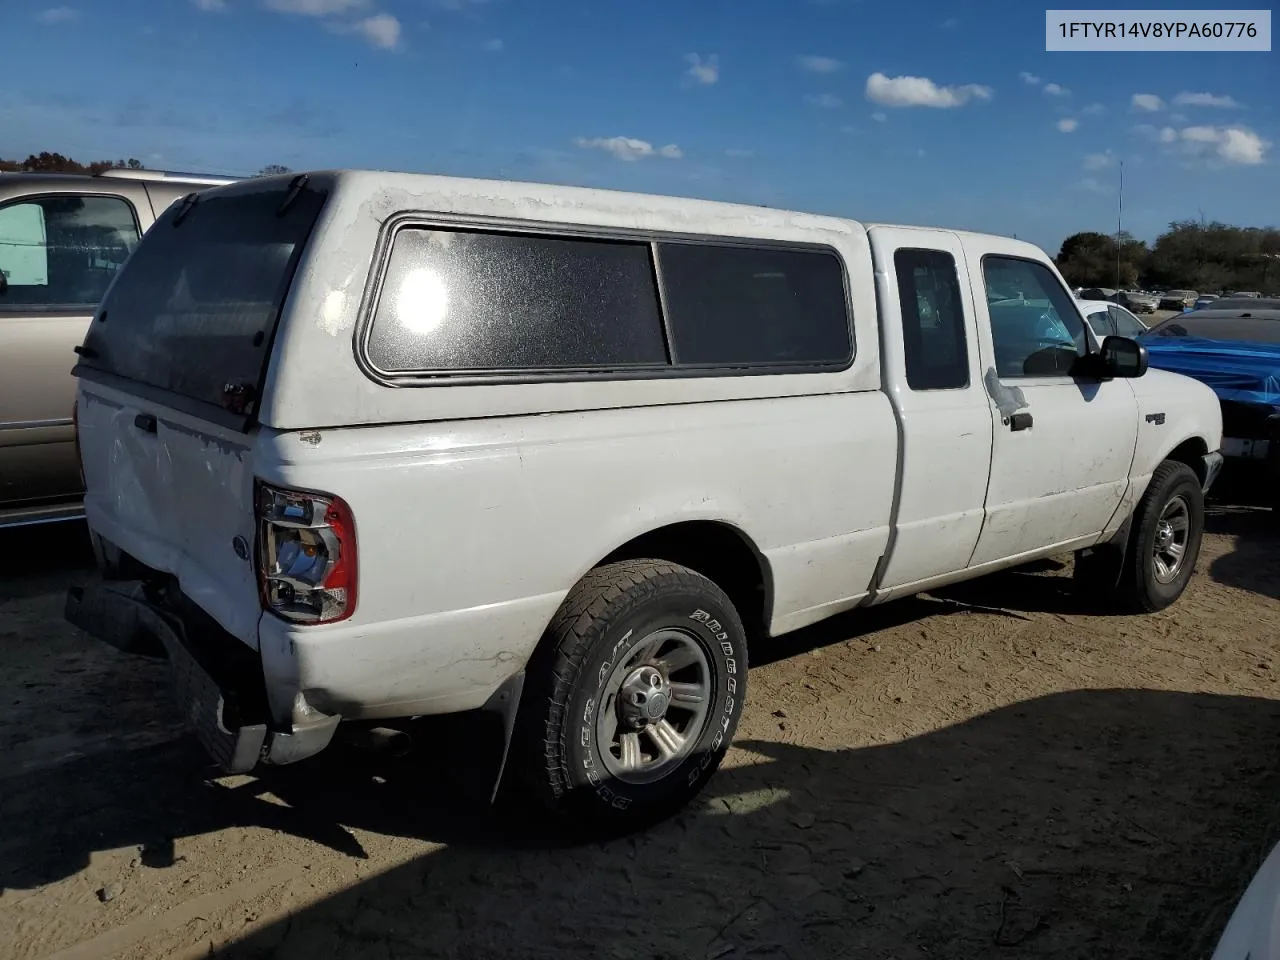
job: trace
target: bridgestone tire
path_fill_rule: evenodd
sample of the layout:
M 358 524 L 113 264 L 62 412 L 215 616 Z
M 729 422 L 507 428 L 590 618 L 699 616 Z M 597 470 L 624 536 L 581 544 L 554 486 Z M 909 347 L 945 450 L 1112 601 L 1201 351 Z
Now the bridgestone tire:
M 1164 461 L 1157 468 L 1134 514 L 1131 538 L 1117 595 L 1119 603 L 1134 612 L 1156 612 L 1173 604 L 1183 593 L 1193 573 L 1200 549 L 1204 530 L 1204 501 L 1200 482 L 1193 470 L 1182 462 Z M 1169 583 L 1162 583 L 1156 578 L 1154 551 L 1161 516 L 1167 506 L 1180 496 L 1188 507 L 1189 525 L 1183 558 L 1174 578 Z
M 685 567 L 662 561 L 636 560 L 610 564 L 591 571 L 570 592 L 550 625 L 539 656 L 530 664 L 521 711 L 519 736 L 527 785 L 561 824 L 613 833 L 641 829 L 678 811 L 700 792 L 723 758 L 733 738 L 746 694 L 747 654 L 744 626 L 728 597 L 712 581 Z M 659 779 L 643 783 L 624 781 L 607 771 L 598 734 L 598 712 L 618 703 L 606 696 L 609 680 L 642 638 L 664 629 L 681 630 L 705 657 L 708 711 L 689 752 Z

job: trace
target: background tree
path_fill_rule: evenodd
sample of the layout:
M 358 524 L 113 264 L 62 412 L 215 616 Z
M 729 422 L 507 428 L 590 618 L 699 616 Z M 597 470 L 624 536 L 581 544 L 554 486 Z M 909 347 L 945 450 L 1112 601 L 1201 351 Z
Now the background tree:
M 290 173 L 292 172 L 291 168 L 278 164 L 268 164 L 258 172 L 257 176 L 269 176 Z
M 1212 293 L 1251 289 L 1265 294 L 1280 291 L 1280 230 L 1275 227 L 1241 227 L 1215 222 L 1187 220 L 1172 222 L 1150 248 L 1126 233 L 1120 235 L 1119 288 L 1156 287 Z M 1055 260 L 1064 277 L 1075 286 L 1113 288 L 1117 286 L 1116 238 L 1097 232 L 1082 232 L 1066 237 Z
M 1117 274 L 1117 246 L 1116 237 L 1094 232 L 1083 232 L 1067 237 L 1054 261 L 1071 285 L 1085 287 L 1123 288 L 1136 286 L 1147 260 L 1148 252 L 1145 243 L 1134 238 L 1126 231 L 1119 234 L 1119 261 Z
M 1237 227 L 1217 222 L 1186 220 L 1171 223 L 1168 230 L 1161 234 L 1152 249 L 1148 272 L 1149 282 L 1215 293 L 1233 290 L 1257 290 L 1265 293 L 1275 291 L 1280 284 L 1280 228 Z
M 105 160 L 82 163 L 57 153 L 45 151 L 38 154 L 31 154 L 24 160 L 0 160 L 0 172 L 33 172 L 79 174 L 96 174 L 109 169 L 116 168 L 142 169 L 143 165 L 139 160 L 131 158 L 112 161 Z

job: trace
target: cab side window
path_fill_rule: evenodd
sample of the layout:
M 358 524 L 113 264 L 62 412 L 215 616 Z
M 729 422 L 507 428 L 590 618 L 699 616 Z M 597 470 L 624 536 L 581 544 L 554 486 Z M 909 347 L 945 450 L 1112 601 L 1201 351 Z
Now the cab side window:
M 119 267 L 124 263 L 139 241 L 140 232 L 134 210 L 126 200 L 116 197 L 57 194 L 15 201 L 0 207 L 0 313 L 32 309 L 91 308 L 98 304 Z
M 983 259 L 983 271 L 996 364 L 997 375 L 1005 379 L 1068 376 L 1078 357 L 1087 352 L 1088 342 L 1083 319 L 1068 293 L 1048 268 L 1038 262 L 1011 257 L 990 255 Z
M 969 385 L 969 368 L 964 313 L 954 260 L 947 252 L 933 250 L 903 248 L 895 252 L 894 261 L 901 307 L 907 385 L 913 390 L 958 389 Z

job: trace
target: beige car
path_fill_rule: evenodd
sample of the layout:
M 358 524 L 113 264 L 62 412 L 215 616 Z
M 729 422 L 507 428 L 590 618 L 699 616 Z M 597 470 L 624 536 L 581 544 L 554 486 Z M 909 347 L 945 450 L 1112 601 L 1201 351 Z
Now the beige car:
M 233 179 L 120 168 L 94 176 L 29 173 L 0 173 L 0 528 L 80 517 L 82 486 L 75 444 L 73 413 L 75 381 L 70 372 L 89 323 L 105 290 L 144 232 L 171 203 L 192 192 Z

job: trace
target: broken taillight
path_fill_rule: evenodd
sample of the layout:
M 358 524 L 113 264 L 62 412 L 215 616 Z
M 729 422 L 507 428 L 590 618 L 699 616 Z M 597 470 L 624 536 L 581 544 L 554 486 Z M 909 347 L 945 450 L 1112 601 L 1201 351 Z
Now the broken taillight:
M 354 521 L 351 510 L 341 498 L 329 494 L 286 489 L 258 481 L 256 493 L 256 515 L 258 527 L 258 577 L 263 606 L 268 611 L 288 621 L 304 624 L 334 623 L 350 617 L 356 607 L 357 551 Z

